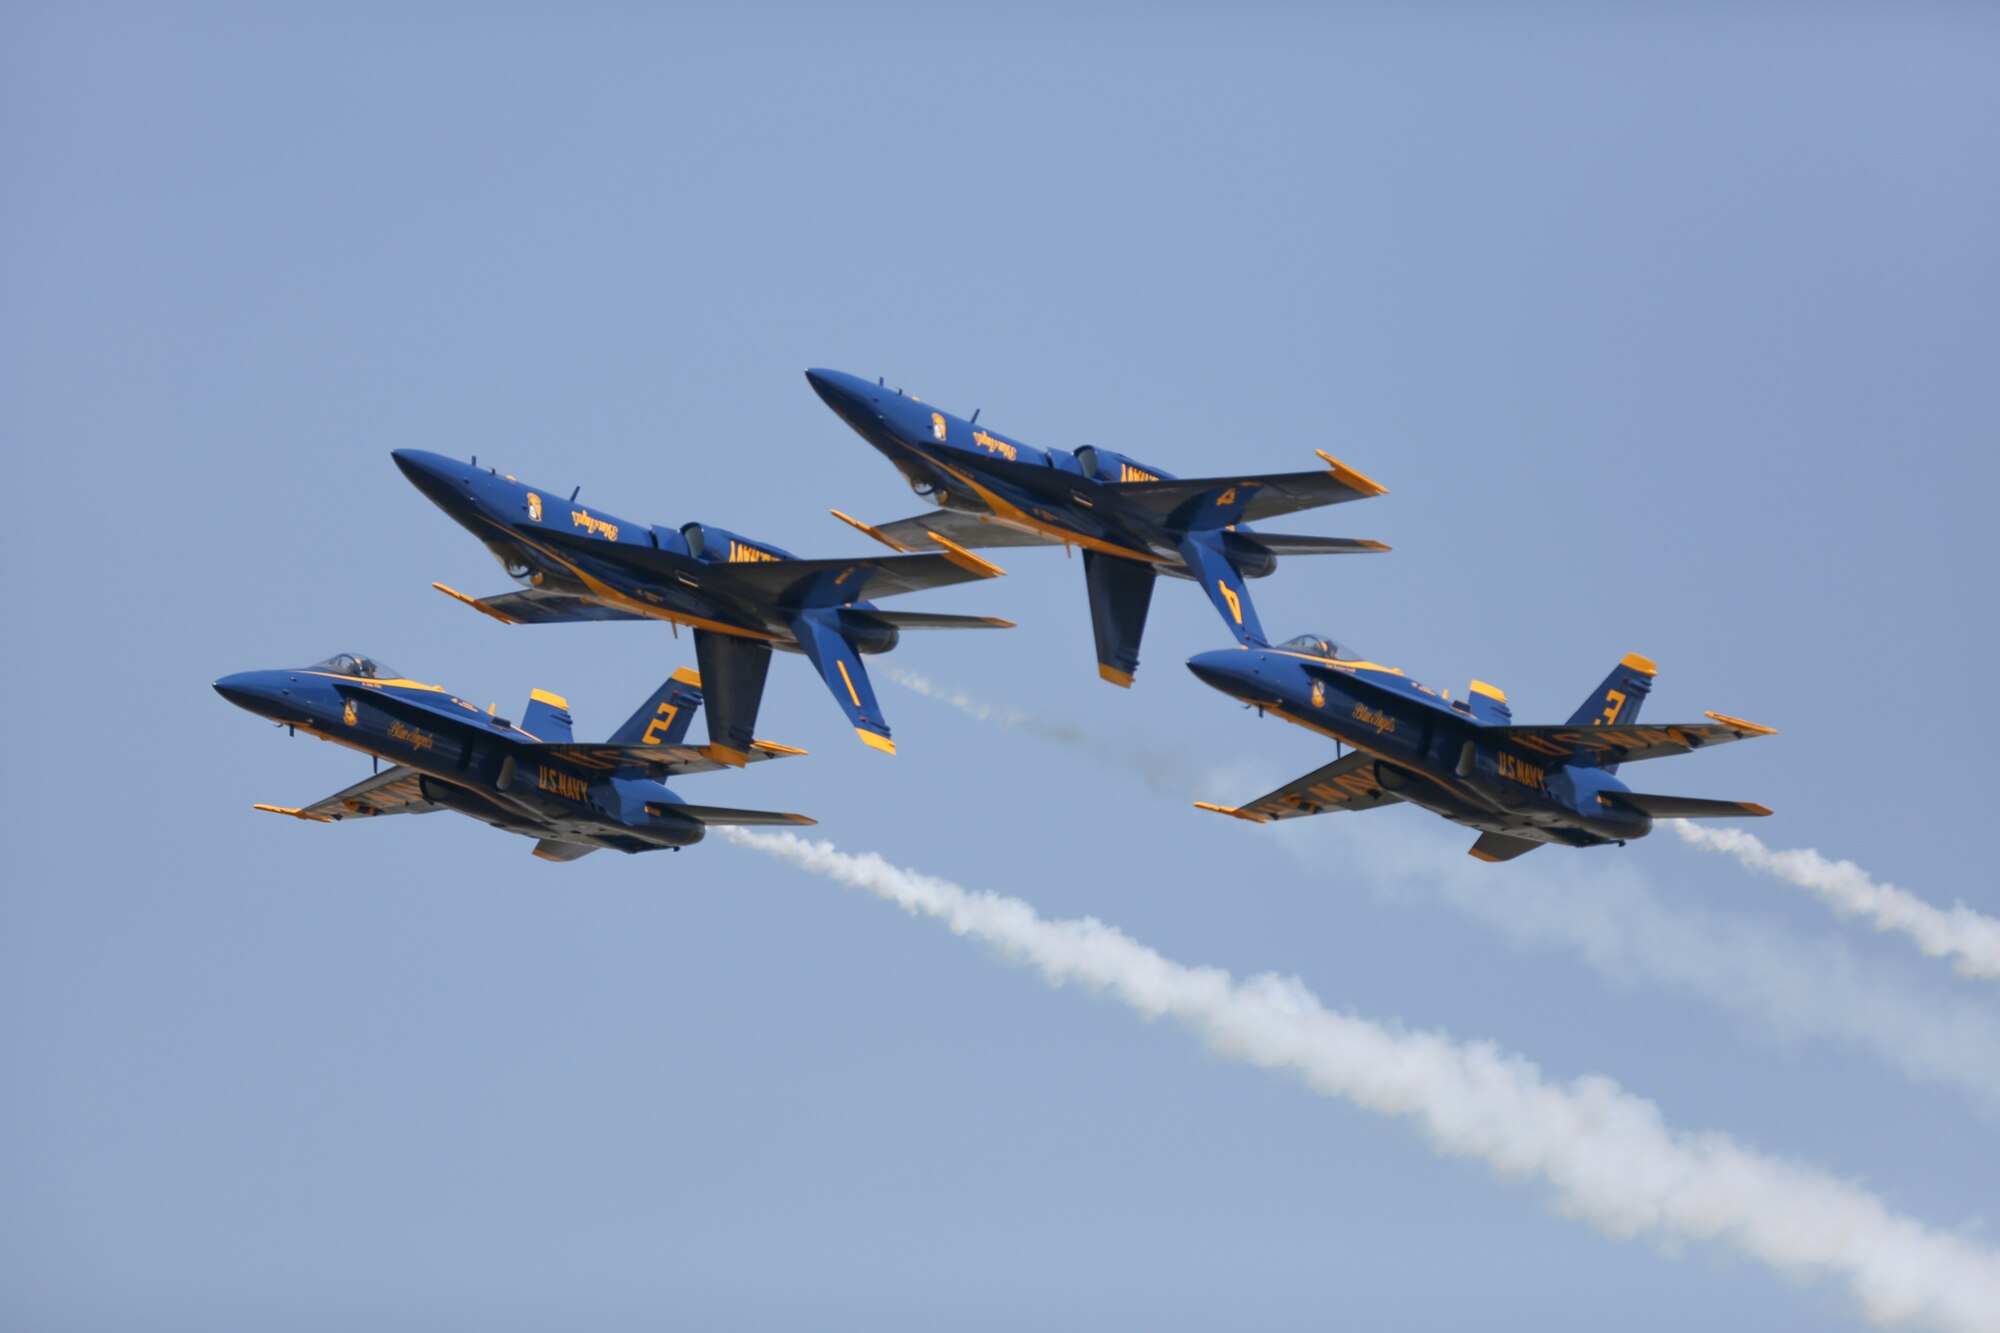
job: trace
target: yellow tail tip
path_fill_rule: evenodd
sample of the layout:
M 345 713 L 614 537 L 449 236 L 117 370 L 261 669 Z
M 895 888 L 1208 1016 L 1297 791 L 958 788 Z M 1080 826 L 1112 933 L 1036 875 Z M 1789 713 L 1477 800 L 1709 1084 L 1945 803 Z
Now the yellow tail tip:
M 891 755 L 896 754 L 896 747 L 894 741 L 889 737 L 857 727 L 856 733 L 865 745 Z
M 1640 672 L 1650 677 L 1657 675 L 1657 666 L 1652 660 L 1636 652 L 1632 652 L 1625 655 L 1621 660 L 1621 666 Z
M 749 757 L 747 753 L 717 744 L 702 746 L 700 753 L 707 759 L 732 767 L 742 767 L 747 764 Z
M 670 679 L 678 683 L 685 684 L 697 689 L 701 688 L 702 679 L 698 671 L 687 667 L 680 667 L 673 672 Z
M 1132 674 L 1107 665 L 1099 663 L 1099 672 L 1102 679 L 1120 687 L 1130 689 L 1133 683 L 1133 678 Z

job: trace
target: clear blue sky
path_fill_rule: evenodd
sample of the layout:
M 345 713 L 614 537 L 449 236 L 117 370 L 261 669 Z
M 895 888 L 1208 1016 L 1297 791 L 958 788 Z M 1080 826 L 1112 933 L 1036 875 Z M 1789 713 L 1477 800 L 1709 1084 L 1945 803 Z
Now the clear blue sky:
M 1778 738 L 1660 765 L 1657 789 L 1767 802 L 1766 839 L 1850 858 L 1933 899 L 2000 911 L 1991 871 L 2000 339 L 2000 20 L 1978 5 L 1457 8 L 754 9 L 12 4 L 0 20 L 0 423 L 12 498 L 10 832 L 0 929 L 0 1324 L 44 1329 L 965 1327 L 1829 1328 L 1857 1322 L 1841 1291 L 1797 1286 L 1720 1250 L 1614 1242 L 1551 1213 L 1539 1188 L 1432 1155 L 1413 1131 L 1204 1054 L 1180 1032 L 1041 983 L 929 925 L 731 846 L 550 867 L 515 840 L 454 817 L 320 828 L 251 811 L 319 798 L 367 772 L 360 757 L 264 727 L 208 691 L 219 674 L 363 650 L 481 701 L 566 693 L 585 736 L 607 734 L 692 648 L 654 625 L 503 629 L 429 589 L 506 590 L 503 572 L 395 472 L 393 447 L 471 454 L 639 521 L 711 521 L 814 555 L 866 545 L 825 510 L 892 520 L 920 503 L 807 389 L 809 364 L 880 375 L 1037 445 L 1103 444 L 1178 473 L 1306 466 L 1325 447 L 1392 491 L 1292 526 L 1390 541 L 1388 557 L 1292 562 L 1252 588 L 1268 628 L 1327 631 L 1442 688 L 1497 681 L 1523 720 L 1559 720 L 1625 651 L 1658 659 L 1657 718 L 1719 710 L 1779 727 Z M 1489 868 L 1485 906 L 1384 868 L 1378 842 L 1456 864 L 1470 835 L 1407 808 L 1353 818 L 1300 847 L 1186 807 L 1248 796 L 1332 757 L 1313 737 L 1246 715 L 1181 669 L 1221 631 L 1191 587 L 1162 586 L 1134 691 L 1096 680 L 1079 565 L 1020 550 L 1006 579 L 909 603 L 1017 619 L 1005 635 L 910 637 L 892 663 L 1076 729 L 1082 749 L 979 723 L 880 679 L 901 755 L 864 750 L 801 662 L 776 664 L 761 729 L 810 758 L 684 784 L 690 800 L 808 810 L 839 845 L 1116 924 L 1181 961 L 1297 973 L 1335 1008 L 1502 1043 L 1561 1079 L 1598 1071 L 1659 1102 L 1669 1120 L 1821 1164 L 1934 1225 L 2000 1227 L 2000 1103 L 1964 1085 L 1914 1078 L 1879 1051 L 1500 923 L 1634 891 L 1714 941 L 1764 941 L 1807 980 L 1933 1012 L 1968 1065 L 2000 1061 L 1992 994 L 1676 838 Z M 1620 907 L 1604 929 L 1637 951 L 1672 934 Z

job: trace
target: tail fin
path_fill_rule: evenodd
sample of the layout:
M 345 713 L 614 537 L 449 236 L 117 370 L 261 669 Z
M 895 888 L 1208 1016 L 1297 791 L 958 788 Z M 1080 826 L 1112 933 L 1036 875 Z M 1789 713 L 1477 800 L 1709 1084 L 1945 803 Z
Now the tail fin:
M 711 743 L 703 752 L 710 758 L 737 768 L 746 763 L 754 743 L 755 725 L 772 653 L 769 643 L 697 628 L 694 636 L 701 681 L 709 704 L 708 731 Z
M 676 670 L 608 741 L 612 745 L 670 745 L 682 743 L 703 700 L 700 674 L 684 666 Z
M 1232 633 L 1241 644 L 1268 645 L 1241 573 L 1222 550 L 1222 534 L 1200 531 L 1187 533 L 1179 545 L 1179 551 L 1190 572 L 1201 584 Z
M 522 716 L 521 728 L 539 740 L 548 743 L 567 743 L 573 740 L 573 722 L 565 698 L 540 689 L 534 689 Z
M 1139 651 L 1156 577 L 1154 567 L 1088 550 L 1082 554 L 1101 678 L 1129 689 L 1139 661 Z
M 865 744 L 893 755 L 897 751 L 854 643 L 843 633 L 834 615 L 822 610 L 807 609 L 787 622 L 802 650 L 820 672 L 832 694 Z
M 1568 726 L 1629 725 L 1636 721 L 1657 670 L 1654 662 L 1636 653 L 1628 653 L 1567 721 Z M 1604 765 L 1605 772 L 1615 772 L 1615 765 Z

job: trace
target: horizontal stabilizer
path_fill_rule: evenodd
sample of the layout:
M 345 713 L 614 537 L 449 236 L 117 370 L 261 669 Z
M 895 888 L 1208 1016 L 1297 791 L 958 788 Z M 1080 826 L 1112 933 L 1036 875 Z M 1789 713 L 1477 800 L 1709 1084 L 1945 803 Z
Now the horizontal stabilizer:
M 1489 862 L 1501 862 L 1510 860 L 1537 849 L 1544 844 L 1536 841 L 1499 833 L 1489 832 L 1481 835 L 1467 853 L 1477 859 Z
M 434 588 L 484 614 L 508 624 L 570 623 L 643 620 L 644 616 L 604 605 L 588 598 L 531 589 L 484 598 L 475 598 L 439 583 L 432 583 Z
M 659 805 L 658 812 L 669 812 L 693 818 L 705 825 L 786 825 L 799 826 L 816 825 L 816 820 L 800 814 L 675 803 Z
M 1763 817 L 1774 812 L 1758 803 L 1625 792 L 1606 792 L 1607 798 L 1656 819 L 1675 818 Z
M 1391 549 L 1387 544 L 1374 540 L 1287 534 L 1275 534 L 1258 531 L 1239 531 L 1237 535 L 1241 539 L 1262 547 L 1275 555 L 1296 554 L 1383 553 Z
M 943 613 L 885 611 L 878 610 L 857 611 L 843 613 L 857 617 L 864 617 L 898 629 L 968 629 L 1013 628 L 1015 623 L 1001 618 Z
M 598 849 L 593 846 L 564 842 L 553 839 L 543 839 L 538 841 L 531 853 L 539 859 L 554 862 L 567 862 L 576 860 Z

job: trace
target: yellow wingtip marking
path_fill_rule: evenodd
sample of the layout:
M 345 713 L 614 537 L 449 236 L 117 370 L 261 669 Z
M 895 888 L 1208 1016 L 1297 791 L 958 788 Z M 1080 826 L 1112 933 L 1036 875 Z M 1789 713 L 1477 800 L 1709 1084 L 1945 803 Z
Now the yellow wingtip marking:
M 1099 670 L 1101 678 L 1122 688 L 1131 688 L 1134 679 L 1131 674 L 1105 664 L 1099 663 Z
M 1471 692 L 1491 698 L 1504 703 L 1507 697 L 1501 688 L 1479 680 L 1473 680 L 1470 684 Z
M 857 727 L 856 732 L 865 745 L 892 755 L 896 753 L 895 744 L 891 738 Z
M 1739 806 L 1748 814 L 1761 817 L 1773 815 L 1773 810 L 1758 803 L 1750 802 L 1738 802 Z
M 259 803 L 253 806 L 257 810 L 279 814 L 311 822 L 334 822 L 330 817 L 306 812 L 303 808 L 285 807 Z
M 485 605 L 479 600 L 439 582 L 434 582 L 431 586 L 454 599 L 467 605 L 480 612 L 505 624 L 520 624 L 520 620 Z
M 795 825 L 810 826 L 816 826 L 818 821 L 814 818 L 794 813 L 786 813 L 785 818 Z
M 700 753 L 707 759 L 732 767 L 743 767 L 748 761 L 748 754 L 716 743 L 701 747 Z
M 1367 496 L 1387 494 L 1387 488 L 1361 473 L 1349 467 L 1323 450 L 1315 449 L 1315 453 L 1327 464 L 1333 476 L 1343 484 Z
M 861 521 L 837 509 L 833 509 L 829 511 L 833 516 L 855 528 L 893 550 L 905 553 L 911 552 L 911 548 L 889 537 L 877 528 Z
M 1005 576 L 1006 571 L 954 542 L 926 528 L 926 535 L 942 547 L 947 558 L 957 565 L 983 577 Z
M 531 690 L 531 701 L 545 704 L 567 711 L 569 706 L 565 698 L 556 694 L 536 688 Z
M 797 756 L 809 754 L 808 750 L 763 740 L 757 740 L 752 742 L 752 748 L 776 755 L 785 756 Z
M 1492 855 L 1481 851 L 1476 848 L 1468 849 L 1468 855 L 1485 862 L 1496 863 L 1502 859 Z
M 1269 817 L 1235 808 L 1204 802 L 1195 802 L 1193 807 L 1226 815 L 1249 822 L 1260 824 L 1270 822 Z
M 1705 715 L 1727 726 L 1756 735 L 1775 735 L 1777 730 L 1737 718 L 1705 710 Z
M 1387 552 L 1393 549 L 1390 545 L 1380 541 L 1369 539 L 1362 539 L 1359 544 L 1366 550 L 1373 552 Z
M 1621 660 L 1620 665 L 1630 669 L 1638 671 L 1650 677 L 1657 675 L 1657 665 L 1650 659 L 1634 651 L 1625 655 Z
M 701 677 L 698 671 L 691 668 L 683 667 L 676 669 L 669 678 L 676 682 L 692 686 L 697 689 L 701 688 Z

